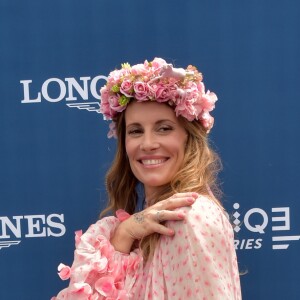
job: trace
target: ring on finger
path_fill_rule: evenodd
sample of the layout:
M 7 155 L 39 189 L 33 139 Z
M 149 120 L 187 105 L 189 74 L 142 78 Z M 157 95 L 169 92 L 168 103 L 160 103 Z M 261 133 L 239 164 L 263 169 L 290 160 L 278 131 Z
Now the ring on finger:
M 159 223 L 163 221 L 162 218 L 162 211 L 159 211 L 159 209 L 156 213 L 155 217 L 157 222 Z

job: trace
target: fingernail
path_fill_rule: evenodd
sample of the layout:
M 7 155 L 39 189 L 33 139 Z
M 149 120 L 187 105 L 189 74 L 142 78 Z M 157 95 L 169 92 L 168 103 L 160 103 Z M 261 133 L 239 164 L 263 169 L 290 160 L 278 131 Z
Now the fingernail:
M 169 229 L 169 233 L 170 235 L 174 235 L 174 231 L 171 229 Z
M 178 215 L 179 218 L 184 218 L 185 216 L 185 214 L 181 212 L 179 212 Z
M 191 203 L 195 202 L 195 198 L 189 198 L 186 200 L 190 203 Z

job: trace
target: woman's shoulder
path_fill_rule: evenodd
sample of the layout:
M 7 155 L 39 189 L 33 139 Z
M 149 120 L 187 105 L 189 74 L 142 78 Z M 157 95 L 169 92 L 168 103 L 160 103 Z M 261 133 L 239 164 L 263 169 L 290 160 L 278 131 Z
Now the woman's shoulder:
M 222 206 L 217 200 L 210 196 L 200 195 L 193 204 L 192 206 L 182 208 L 186 215 L 186 217 L 182 224 L 175 222 L 173 226 L 186 227 L 190 228 L 195 229 L 205 228 L 210 230 L 215 231 L 231 230 L 232 227 L 229 221 L 228 215 Z
M 195 213 L 195 212 L 203 214 L 207 213 L 218 214 L 226 214 L 225 210 L 220 202 L 215 198 L 211 196 L 203 195 L 199 194 L 198 198 L 195 201 L 191 206 L 182 207 L 175 209 L 180 211 L 184 210 L 185 213 Z
M 190 227 L 195 228 L 201 228 L 215 238 L 219 237 L 221 240 L 225 237 L 231 240 L 234 236 L 233 227 L 230 221 L 228 214 L 220 203 L 211 197 L 204 196 L 200 196 L 193 205 L 189 213 L 188 218 L 188 222 Z
M 228 215 L 226 212 L 224 208 L 220 202 L 215 198 L 214 199 L 212 196 L 200 195 L 191 207 L 190 212 L 190 214 L 195 214 L 207 218 L 205 219 L 216 220 L 222 219 L 222 221 L 230 222 L 229 221 Z
M 213 213 L 218 213 L 225 214 L 225 210 L 220 201 L 218 200 L 212 196 L 203 195 L 199 195 L 199 196 L 194 203 L 191 208 L 195 210 L 201 208 L 201 210 L 205 212 L 207 211 Z

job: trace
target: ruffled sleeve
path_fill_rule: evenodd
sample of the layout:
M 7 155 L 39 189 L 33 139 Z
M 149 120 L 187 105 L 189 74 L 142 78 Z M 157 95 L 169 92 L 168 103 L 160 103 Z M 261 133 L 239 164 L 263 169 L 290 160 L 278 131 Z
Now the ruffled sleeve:
M 85 234 L 81 235 L 77 231 L 76 238 L 76 249 L 74 255 L 74 261 L 71 268 L 62 264 L 59 267 L 59 275 L 64 280 L 70 278 L 70 283 L 68 287 L 60 292 L 57 296 L 50 300 L 100 300 L 105 299 L 110 300 L 115 299 L 124 300 L 129 299 L 131 289 L 139 273 L 142 269 L 142 257 L 139 248 L 128 254 L 124 254 L 116 251 L 110 243 L 110 239 L 120 222 L 116 217 L 107 217 L 100 220 L 95 224 L 91 225 Z

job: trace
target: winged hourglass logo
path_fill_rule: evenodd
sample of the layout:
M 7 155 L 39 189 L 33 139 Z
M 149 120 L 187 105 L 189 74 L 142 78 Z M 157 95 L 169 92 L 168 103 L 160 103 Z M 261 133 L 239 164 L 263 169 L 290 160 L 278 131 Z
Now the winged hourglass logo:
M 67 106 L 71 108 L 76 108 L 82 110 L 86 110 L 90 112 L 93 111 L 97 113 L 100 113 L 100 103 L 98 102 L 85 102 L 83 103 L 68 103 Z
M 3 242 L 0 242 L 0 250 L 3 248 L 7 248 L 11 246 L 12 245 L 17 245 L 21 242 L 19 241 L 7 241 Z

